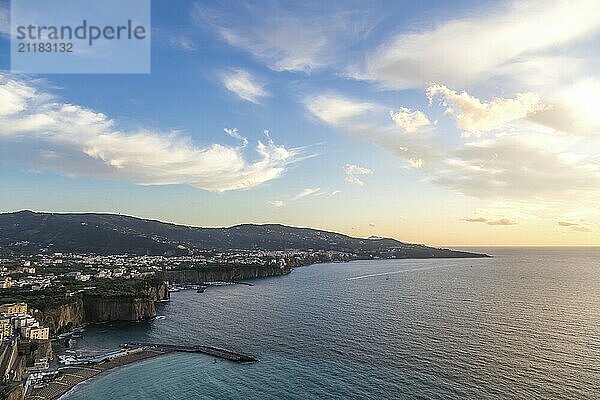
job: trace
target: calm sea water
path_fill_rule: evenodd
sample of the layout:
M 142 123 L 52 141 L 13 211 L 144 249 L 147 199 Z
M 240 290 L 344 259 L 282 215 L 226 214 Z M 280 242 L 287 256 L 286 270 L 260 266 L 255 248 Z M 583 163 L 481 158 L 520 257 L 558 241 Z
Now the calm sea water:
M 159 305 L 159 313 L 167 319 L 138 323 L 91 326 L 76 345 L 83 349 L 112 349 L 126 341 L 176 342 L 220 346 L 257 355 L 260 363 L 240 365 L 202 355 L 184 354 L 164 356 L 120 368 L 80 385 L 66 398 L 70 400 L 141 399 L 480 399 L 600 398 L 600 249 L 527 249 L 478 249 L 496 255 L 491 259 L 425 260 L 390 260 L 316 265 L 297 269 L 288 276 L 253 281 L 254 287 L 240 285 L 208 289 L 203 295 L 190 291 L 173 294 L 171 302 Z

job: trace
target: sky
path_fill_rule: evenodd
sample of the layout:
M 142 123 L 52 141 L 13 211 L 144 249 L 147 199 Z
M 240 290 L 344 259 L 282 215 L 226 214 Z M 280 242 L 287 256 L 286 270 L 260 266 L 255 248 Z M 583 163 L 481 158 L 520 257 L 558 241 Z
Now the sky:
M 196 226 L 228 226 L 240 223 L 279 223 L 325 229 L 363 237 L 374 235 L 439 246 L 539 245 L 600 245 L 600 18 L 600 1 L 588 0 L 471 1 L 284 1 L 230 2 L 153 0 L 151 74 L 18 74 L 10 72 L 8 2 L 0 0 L 0 211 L 112 212 Z

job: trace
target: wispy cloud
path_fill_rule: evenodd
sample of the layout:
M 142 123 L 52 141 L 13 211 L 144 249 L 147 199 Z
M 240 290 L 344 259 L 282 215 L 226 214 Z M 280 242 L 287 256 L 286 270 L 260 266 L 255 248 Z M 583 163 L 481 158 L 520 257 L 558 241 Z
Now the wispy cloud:
M 364 182 L 356 176 L 367 175 L 372 175 L 373 173 L 372 169 L 351 164 L 347 164 L 343 167 L 346 174 L 345 181 L 348 183 L 353 184 L 359 186 L 363 186 Z
M 269 204 L 274 207 L 277 208 L 281 208 L 285 206 L 285 202 L 281 200 L 275 200 L 273 201 L 269 201 Z
M 296 195 L 291 198 L 291 200 L 297 200 L 310 196 L 314 196 L 322 194 L 322 193 L 320 188 L 306 188 Z
M 569 228 L 571 231 L 584 233 L 588 232 L 592 232 L 592 229 L 591 229 L 587 226 L 581 223 L 577 223 L 565 221 L 559 221 L 558 224 L 560 226 Z
M 172 36 L 169 37 L 169 42 L 172 47 L 189 52 L 196 51 L 198 47 L 197 43 L 190 37 L 181 33 L 180 35 Z
M 3 74 L 0 78 L 0 135 L 3 161 L 23 165 L 28 168 L 57 170 L 72 175 L 88 175 L 114 179 L 120 179 L 147 185 L 188 184 L 201 189 L 218 192 L 251 188 L 279 177 L 286 171 L 287 166 L 297 160 L 300 149 L 291 149 L 275 144 L 270 138 L 267 142 L 258 141 L 254 149 L 257 155 L 255 161 L 247 161 L 242 148 L 217 144 L 198 146 L 188 137 L 178 132 L 164 132 L 147 129 L 126 130 L 119 127 L 118 122 L 103 114 L 82 106 L 62 102 L 49 93 L 39 89 L 35 83 Z M 27 147 L 28 157 L 22 157 L 23 146 Z
M 240 69 L 234 69 L 222 74 L 221 78 L 222 82 L 226 89 L 235 94 L 242 99 L 256 104 L 260 104 L 260 99 L 269 95 L 269 93 L 265 90 L 263 85 L 247 71 Z
M 352 52 L 352 45 L 363 37 L 372 27 L 371 15 L 363 10 L 345 10 L 341 7 L 332 7 L 327 2 L 303 3 L 301 7 L 291 7 L 285 3 L 269 3 L 268 7 L 263 6 L 259 7 L 249 4 L 241 4 L 235 9 L 220 10 L 217 4 L 209 5 L 205 2 L 197 2 L 193 11 L 193 16 L 198 26 L 204 29 L 208 26 L 223 40 L 230 45 L 246 51 L 275 71 L 295 71 L 310 72 L 340 63 L 341 55 Z
M 483 223 L 488 225 L 497 226 L 506 226 L 517 225 L 517 222 L 513 220 L 507 218 L 495 219 L 490 219 L 482 217 L 473 217 L 471 218 L 464 218 L 463 221 L 477 223 Z
M 235 139 L 240 140 L 242 143 L 243 147 L 247 146 L 249 142 L 247 138 L 243 136 L 239 133 L 238 129 L 234 128 L 224 128 L 224 132 L 228 135 Z

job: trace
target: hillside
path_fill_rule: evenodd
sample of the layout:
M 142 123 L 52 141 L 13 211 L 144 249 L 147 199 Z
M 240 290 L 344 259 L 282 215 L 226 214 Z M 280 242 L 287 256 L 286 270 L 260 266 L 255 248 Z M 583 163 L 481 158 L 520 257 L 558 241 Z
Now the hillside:
M 350 252 L 358 254 L 372 254 L 394 252 L 398 257 L 415 258 L 448 257 L 476 257 L 481 255 L 406 243 L 388 238 L 355 238 L 342 234 L 307 228 L 292 227 L 276 224 L 255 225 L 246 224 L 223 228 L 207 228 L 186 226 L 120 215 L 91 213 L 77 214 L 40 213 L 28 211 L 0 214 L 0 252 L 4 254 L 27 253 L 31 254 L 43 251 L 106 254 L 186 254 L 190 249 L 217 250 L 288 250 L 330 250 Z

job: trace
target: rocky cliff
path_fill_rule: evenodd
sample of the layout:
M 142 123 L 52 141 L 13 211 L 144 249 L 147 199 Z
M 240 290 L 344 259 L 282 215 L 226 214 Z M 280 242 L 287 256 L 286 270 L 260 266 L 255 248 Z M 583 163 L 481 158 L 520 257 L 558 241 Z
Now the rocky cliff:
M 170 298 L 166 282 L 159 281 L 157 282 L 150 282 L 142 287 L 135 293 L 122 296 L 80 293 L 73 295 L 66 303 L 55 305 L 50 304 L 43 309 L 34 313 L 35 317 L 45 326 L 49 327 L 51 335 L 67 332 L 86 323 L 95 322 L 120 320 L 127 321 L 134 321 L 152 318 L 156 314 L 154 302 Z
M 170 296 L 167 285 L 165 281 L 159 281 L 158 283 L 154 284 L 148 286 L 146 290 L 146 295 L 155 301 L 169 300 Z
M 286 266 L 271 265 L 269 266 L 260 266 L 243 265 L 239 266 L 205 266 L 193 269 L 163 271 L 162 278 L 167 281 L 174 284 L 201 284 L 205 282 L 225 281 L 226 282 L 265 277 L 285 275 L 291 272 L 291 268 Z
M 135 321 L 148 319 L 156 317 L 155 302 L 170 298 L 167 286 L 164 281 L 157 281 L 155 282 L 147 282 L 132 295 L 120 296 L 108 296 L 96 294 L 84 294 L 83 301 L 86 321 L 90 322 L 109 321 Z
M 84 296 L 84 302 L 85 314 L 87 322 L 112 321 L 134 321 L 152 318 L 156 315 L 154 300 L 148 297 L 113 297 L 89 296 Z
M 56 306 L 49 306 L 41 311 L 37 311 L 34 315 L 43 325 L 49 328 L 51 334 L 58 334 L 69 331 L 83 324 L 86 320 L 84 310 L 83 296 L 81 294 L 77 294 L 70 299 L 67 303 Z

